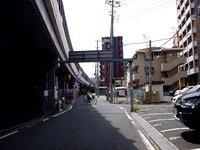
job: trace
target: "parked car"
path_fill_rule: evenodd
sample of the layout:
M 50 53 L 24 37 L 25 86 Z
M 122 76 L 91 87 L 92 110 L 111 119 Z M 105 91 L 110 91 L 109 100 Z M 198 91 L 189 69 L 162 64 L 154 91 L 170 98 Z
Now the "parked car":
M 194 86 L 187 86 L 185 87 L 180 90 L 176 90 L 174 94 L 174 96 L 176 96 L 182 94 L 189 89 L 190 89 Z
M 177 87 L 169 91 L 169 96 L 174 96 L 174 93 L 181 88 Z M 182 86 L 181 89 L 182 89 L 186 86 Z
M 178 95 L 176 93 L 175 96 L 171 98 L 171 102 L 174 103 L 175 103 L 176 100 L 181 96 L 190 92 L 194 91 L 196 90 L 191 90 L 196 86 L 190 86 L 190 87 L 182 89 Z M 195 87 L 195 89 L 196 89 L 196 88 Z
M 199 119 L 200 115 L 200 91 L 194 91 L 196 92 L 191 92 L 182 96 L 178 98 L 174 105 L 173 110 L 173 114 L 175 119 L 191 129 L 199 130 L 200 128 L 200 123 Z
M 191 88 L 189 92 L 200 91 L 200 85 L 198 85 L 194 86 L 193 88 Z

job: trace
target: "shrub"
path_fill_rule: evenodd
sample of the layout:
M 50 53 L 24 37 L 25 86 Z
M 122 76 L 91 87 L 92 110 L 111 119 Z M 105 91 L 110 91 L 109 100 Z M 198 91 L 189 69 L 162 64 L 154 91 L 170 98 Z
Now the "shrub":
M 135 106 L 134 107 L 134 112 L 138 113 L 137 112 L 141 109 L 139 107 Z

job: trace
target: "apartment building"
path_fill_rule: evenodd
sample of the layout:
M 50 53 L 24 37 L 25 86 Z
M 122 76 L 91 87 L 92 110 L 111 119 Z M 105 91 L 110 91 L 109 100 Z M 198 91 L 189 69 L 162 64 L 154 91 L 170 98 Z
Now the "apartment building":
M 177 9 L 177 15 L 179 42 L 179 47 L 186 49 L 184 50 L 179 54 L 183 57 L 186 57 L 186 63 L 182 65 L 181 64 L 181 69 L 183 72 L 186 71 L 188 77 L 182 80 L 183 84 L 188 85 L 195 85 L 199 83 L 200 83 L 200 59 L 199 61 L 200 55 L 200 4 L 199 0 L 178 0 L 176 1 Z
M 123 37 L 121 36 L 115 36 L 117 37 L 113 37 L 113 58 L 118 59 L 123 59 Z M 109 81 L 109 75 L 110 71 L 109 67 L 108 62 L 101 62 L 100 65 L 100 77 L 101 85 L 106 86 Z M 120 82 L 122 82 L 121 78 L 124 76 L 124 71 L 125 73 L 124 67 L 124 63 L 122 62 L 113 62 L 113 77 L 119 81 Z M 110 42 L 110 37 L 102 37 L 102 50 L 109 50 L 111 49 Z
M 187 78 L 187 74 L 186 71 L 183 71 L 179 69 L 179 65 L 186 63 L 186 58 L 182 56 L 180 57 L 179 53 L 183 51 L 185 49 L 181 48 L 170 48 L 156 47 L 152 47 L 150 52 L 149 49 L 143 49 L 137 50 L 133 57 L 133 68 L 132 66 L 133 72 L 133 78 L 132 76 L 134 88 L 138 89 L 142 89 L 145 85 L 150 83 L 151 81 L 152 87 L 157 84 L 162 84 L 163 89 L 160 90 L 165 91 L 169 91 L 170 88 L 177 87 L 178 83 L 179 85 L 179 80 Z

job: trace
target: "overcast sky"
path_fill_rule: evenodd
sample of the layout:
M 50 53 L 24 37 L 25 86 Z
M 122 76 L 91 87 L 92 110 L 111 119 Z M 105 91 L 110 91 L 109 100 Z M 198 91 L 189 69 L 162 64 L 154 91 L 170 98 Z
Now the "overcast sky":
M 124 52 L 124 58 L 131 58 L 137 49 L 148 47 L 148 41 L 151 40 L 152 42 L 152 46 L 172 47 L 172 41 L 167 42 L 168 39 L 172 37 L 175 32 L 177 28 L 177 21 L 176 0 L 120 0 L 120 7 L 114 7 L 115 14 L 114 18 L 114 36 L 123 36 Z M 97 40 L 99 40 L 99 50 L 101 50 L 101 37 L 110 36 L 110 27 L 111 19 L 110 15 L 111 7 L 110 5 L 106 4 L 106 0 L 63 0 L 67 23 L 73 48 L 75 50 L 97 50 Z M 95 67 L 95 63 L 81 63 L 83 70 L 87 73 L 89 77 L 94 77 Z M 158 41 L 160 42 L 153 42 Z

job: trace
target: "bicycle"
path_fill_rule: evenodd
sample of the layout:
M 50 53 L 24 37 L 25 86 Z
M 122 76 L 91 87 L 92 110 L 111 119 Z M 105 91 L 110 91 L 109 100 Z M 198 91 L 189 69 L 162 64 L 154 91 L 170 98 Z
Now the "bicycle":
M 95 96 L 96 95 L 94 95 L 87 93 L 87 95 L 83 98 L 83 102 L 86 104 L 91 104 L 96 105 L 97 104 L 97 100 Z

